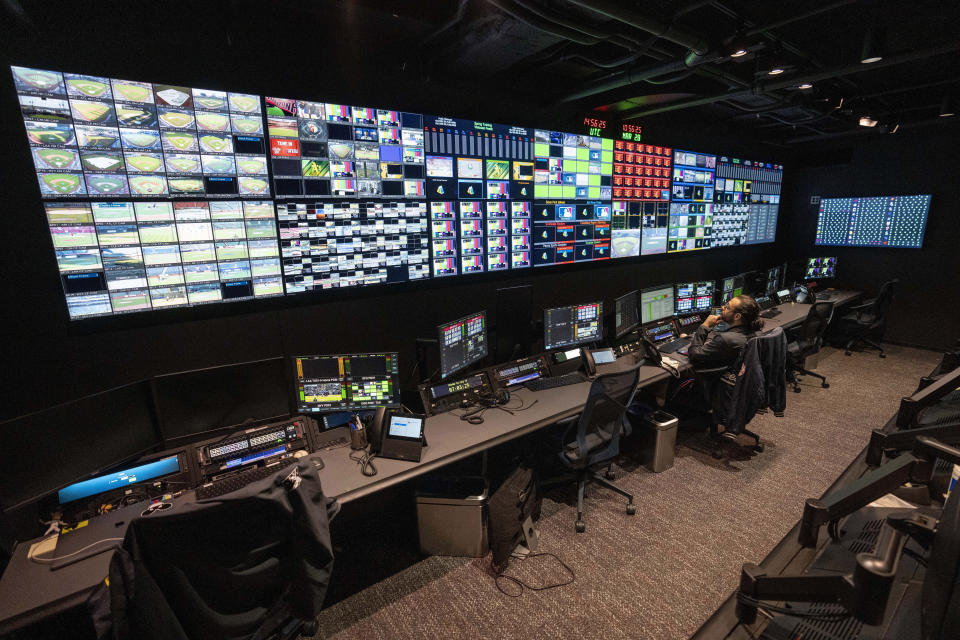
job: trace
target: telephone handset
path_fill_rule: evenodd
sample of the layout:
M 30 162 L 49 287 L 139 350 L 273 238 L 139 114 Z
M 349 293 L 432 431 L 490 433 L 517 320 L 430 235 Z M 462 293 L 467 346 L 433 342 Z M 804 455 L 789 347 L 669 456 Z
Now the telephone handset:
M 582 357 L 586 374 L 591 378 L 595 376 L 597 372 L 597 368 L 594 357 L 589 348 L 582 348 Z
M 382 443 L 384 430 L 384 426 L 389 418 L 389 412 L 387 408 L 382 406 L 377 408 L 375 412 L 369 427 L 367 440 L 369 442 L 371 453 L 379 453 L 382 447 Z
M 662 355 L 650 339 L 644 335 L 641 335 L 642 350 L 645 354 L 645 358 L 649 359 L 650 363 L 656 366 L 660 366 L 662 359 Z

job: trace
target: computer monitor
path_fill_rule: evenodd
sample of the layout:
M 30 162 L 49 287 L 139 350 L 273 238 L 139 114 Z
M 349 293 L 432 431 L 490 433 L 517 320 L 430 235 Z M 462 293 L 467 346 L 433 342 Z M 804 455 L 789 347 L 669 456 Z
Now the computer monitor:
M 819 257 L 815 258 L 808 258 L 806 268 L 804 279 L 809 280 L 817 280 L 821 279 L 834 278 L 837 261 L 837 257 Z
M 372 353 L 298 356 L 294 358 L 296 400 L 298 413 L 318 413 L 379 407 L 400 407 L 399 367 L 397 352 Z
M 68 485 L 96 475 L 159 447 L 162 441 L 153 412 L 149 382 L 142 381 L 99 393 L 0 423 L 0 510 L 6 512 L 38 500 Z
M 779 265 L 767 269 L 766 281 L 766 285 L 764 289 L 764 293 L 769 296 L 775 294 L 779 288 L 781 269 Z
M 744 284 L 744 278 L 743 274 L 738 274 L 721 279 L 722 283 L 719 302 L 724 303 L 743 294 Z
M 486 326 L 486 311 L 481 311 L 457 320 L 438 326 L 438 333 L 441 370 L 441 377 L 443 378 L 473 363 L 486 357 L 488 353 L 488 344 Z
M 164 437 L 165 446 L 169 447 L 262 423 L 283 419 L 291 415 L 291 409 L 286 359 L 280 357 L 167 374 L 151 379 L 161 431 Z
M 644 324 L 672 316 L 675 310 L 674 297 L 674 286 L 671 284 L 641 290 L 640 300 L 641 322 Z
M 567 346 L 587 343 L 601 340 L 603 336 L 602 326 L 603 308 L 602 301 L 548 309 L 544 309 L 544 347 L 547 351 Z
M 173 455 L 150 462 L 127 468 L 69 485 L 58 492 L 58 501 L 62 505 L 134 484 L 145 482 L 176 474 L 182 472 L 179 455 Z
M 638 301 L 638 291 L 634 290 L 620 297 L 615 300 L 614 333 L 615 337 L 619 338 L 628 333 L 639 324 Z
M 675 311 L 677 315 L 691 314 L 711 310 L 715 285 L 715 281 L 701 281 L 699 282 L 679 283 L 675 284 Z

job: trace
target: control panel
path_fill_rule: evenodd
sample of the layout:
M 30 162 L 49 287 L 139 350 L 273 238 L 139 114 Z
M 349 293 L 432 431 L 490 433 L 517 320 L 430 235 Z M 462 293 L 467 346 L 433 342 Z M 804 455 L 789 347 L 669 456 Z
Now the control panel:
M 482 397 L 491 397 L 493 393 L 493 388 L 490 382 L 490 374 L 486 371 L 481 371 L 475 374 L 457 380 L 436 384 L 423 384 L 418 387 L 425 413 L 428 417 L 449 411 L 462 406 L 477 404 L 477 400 Z
M 520 359 L 510 362 L 497 365 L 488 369 L 493 383 L 498 389 L 503 389 L 535 379 L 549 377 L 550 371 L 544 354 Z
M 309 453 L 315 449 L 316 435 L 316 424 L 310 419 L 299 415 L 290 419 L 256 427 L 234 433 L 225 437 L 204 443 L 195 448 L 202 482 L 207 482 L 238 470 L 245 469 L 265 461 L 291 456 L 295 451 L 303 450 Z
M 677 326 L 680 333 L 684 333 L 691 334 L 703 321 L 702 315 L 700 313 L 677 318 Z

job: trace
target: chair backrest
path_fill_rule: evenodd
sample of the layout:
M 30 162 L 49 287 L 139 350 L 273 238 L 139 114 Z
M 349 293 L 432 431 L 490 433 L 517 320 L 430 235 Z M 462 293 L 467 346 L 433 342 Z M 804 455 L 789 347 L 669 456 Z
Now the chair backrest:
M 806 349 L 814 348 L 817 351 L 822 343 L 822 338 L 828 326 L 833 314 L 835 303 L 831 301 L 821 301 L 813 304 L 799 330 L 797 336 L 798 342 L 802 343 Z
M 627 427 L 626 412 L 637 390 L 639 379 L 640 365 L 624 371 L 600 375 L 595 378 L 590 388 L 585 406 L 576 424 L 576 433 L 577 457 L 585 464 L 591 464 L 596 461 L 608 459 L 619 453 L 619 438 Z M 588 434 L 599 434 L 606 443 L 602 448 L 592 450 L 587 441 Z
M 899 283 L 899 279 L 893 279 L 882 284 L 874 301 L 871 309 L 871 313 L 874 317 L 874 325 L 884 322 L 888 309 L 894 298 L 894 285 Z
M 299 463 L 293 476 L 290 469 L 209 502 L 188 503 L 149 518 L 132 520 L 123 543 L 112 559 L 110 574 L 111 601 L 125 603 L 111 612 L 114 624 L 120 632 L 114 637 L 143 640 L 178 637 L 161 633 L 163 629 L 182 628 L 184 638 L 227 637 L 239 640 L 272 631 L 291 617 L 309 621 L 320 612 L 334 559 L 328 529 L 332 503 L 325 501 L 316 472 L 309 463 Z M 279 482 L 284 475 L 297 478 L 289 489 Z

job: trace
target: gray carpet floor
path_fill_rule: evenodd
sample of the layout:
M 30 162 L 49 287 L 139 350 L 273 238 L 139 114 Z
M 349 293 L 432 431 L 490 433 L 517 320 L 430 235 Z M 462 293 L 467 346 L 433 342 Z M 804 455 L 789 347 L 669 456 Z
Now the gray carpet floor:
M 318 637 L 380 639 L 417 638 L 607 638 L 688 639 L 735 588 L 742 562 L 759 562 L 800 518 L 804 499 L 820 496 L 867 443 L 871 429 L 882 426 L 898 407 L 900 397 L 914 392 L 918 379 L 936 366 L 940 354 L 890 345 L 886 360 L 869 351 L 848 356 L 825 348 L 816 371 L 827 376 L 831 388 L 821 389 L 818 379 L 804 378 L 800 394 L 789 392 L 786 415 L 780 419 L 770 414 L 758 416 L 750 425 L 765 441 L 766 451 L 747 460 L 719 461 L 680 444 L 672 469 L 655 475 L 626 457 L 617 469 L 616 483 L 634 494 L 638 514 L 626 516 L 623 499 L 600 487 L 588 487 L 585 510 L 586 534 L 574 533 L 576 489 L 549 491 L 539 523 L 541 550 L 557 554 L 575 573 L 575 583 L 546 591 L 525 590 L 516 598 L 499 593 L 488 570 L 490 559 L 430 557 L 327 608 L 320 617 Z M 542 557 L 512 563 L 507 572 L 533 585 L 562 581 L 566 574 L 552 558 Z

